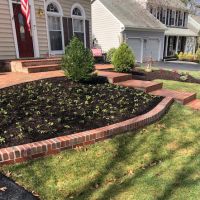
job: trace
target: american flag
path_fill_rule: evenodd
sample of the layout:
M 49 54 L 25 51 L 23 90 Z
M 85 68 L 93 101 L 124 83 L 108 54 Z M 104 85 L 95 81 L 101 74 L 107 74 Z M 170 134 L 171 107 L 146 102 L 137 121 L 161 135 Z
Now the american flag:
M 29 0 L 21 0 L 21 8 L 22 12 L 26 18 L 26 22 L 28 27 L 29 32 L 31 27 L 30 22 L 30 11 Z

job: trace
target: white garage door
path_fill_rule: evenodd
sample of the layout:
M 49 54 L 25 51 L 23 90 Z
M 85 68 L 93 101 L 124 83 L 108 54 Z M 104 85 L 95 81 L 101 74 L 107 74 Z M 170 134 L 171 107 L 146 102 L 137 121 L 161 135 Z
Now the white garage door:
M 133 51 L 136 58 L 137 63 L 138 62 L 141 62 L 141 47 L 142 47 L 141 43 L 141 39 L 139 38 L 128 38 L 128 44 L 129 46 Z
M 143 57 L 143 61 L 147 61 L 151 59 L 151 57 L 153 61 L 158 61 L 159 59 L 160 43 L 159 39 L 144 39 L 144 46 Z

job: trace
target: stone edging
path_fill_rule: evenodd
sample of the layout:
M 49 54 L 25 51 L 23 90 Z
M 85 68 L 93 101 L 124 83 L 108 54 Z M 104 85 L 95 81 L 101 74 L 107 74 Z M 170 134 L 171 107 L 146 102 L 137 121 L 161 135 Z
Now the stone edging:
M 128 120 L 101 128 L 99 128 L 92 130 L 74 134 L 66 136 L 59 137 L 38 142 L 30 143 L 28 144 L 11 147 L 0 149 L 0 165 L 5 164 L 11 164 L 18 163 L 37 158 L 42 157 L 49 155 L 58 153 L 63 150 L 76 148 L 80 146 L 90 145 L 95 143 L 125 132 L 136 130 L 159 120 L 166 112 L 174 100 L 170 97 L 166 97 L 153 109 L 147 113 Z

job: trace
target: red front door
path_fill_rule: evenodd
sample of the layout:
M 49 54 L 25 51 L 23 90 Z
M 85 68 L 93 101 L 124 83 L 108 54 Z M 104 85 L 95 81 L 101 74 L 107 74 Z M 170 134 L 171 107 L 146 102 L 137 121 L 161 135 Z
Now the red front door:
M 19 54 L 20 58 L 29 57 L 34 57 L 33 46 L 32 38 L 31 33 L 28 29 L 28 27 L 26 23 L 26 19 L 22 13 L 21 9 L 21 5 L 19 4 L 13 4 L 13 10 L 15 23 L 17 39 L 18 44 Z

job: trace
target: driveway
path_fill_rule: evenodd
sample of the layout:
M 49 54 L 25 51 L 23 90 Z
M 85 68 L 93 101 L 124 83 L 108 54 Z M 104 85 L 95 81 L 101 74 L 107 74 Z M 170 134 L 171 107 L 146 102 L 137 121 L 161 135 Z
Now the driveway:
M 9 178 L 0 173 L 0 187 L 2 191 L 0 191 L 0 200 L 39 200 L 39 198 L 34 196 L 29 192 L 25 190 L 25 189 L 14 182 Z M 2 190 L 5 188 L 5 191 Z
M 177 70 L 181 70 L 196 71 L 200 71 L 200 64 L 191 62 L 177 61 L 165 61 L 160 62 L 155 62 L 153 63 L 153 67 L 168 69 Z

